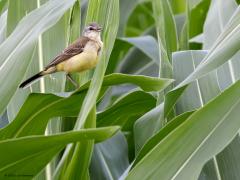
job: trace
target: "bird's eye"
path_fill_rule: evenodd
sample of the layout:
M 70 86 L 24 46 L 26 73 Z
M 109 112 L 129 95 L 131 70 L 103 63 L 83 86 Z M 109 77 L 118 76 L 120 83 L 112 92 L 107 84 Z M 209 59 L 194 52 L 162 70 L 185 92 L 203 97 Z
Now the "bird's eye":
M 94 30 L 94 28 L 90 27 L 89 26 L 89 30 Z

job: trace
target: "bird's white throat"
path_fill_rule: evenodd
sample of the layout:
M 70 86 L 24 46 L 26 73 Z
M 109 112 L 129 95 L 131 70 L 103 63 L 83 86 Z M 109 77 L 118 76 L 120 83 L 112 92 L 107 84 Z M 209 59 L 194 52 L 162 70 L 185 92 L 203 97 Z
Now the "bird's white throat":
M 84 37 L 85 36 L 92 40 L 100 42 L 101 40 L 100 32 L 92 31 L 90 32 L 88 32 L 84 33 Z

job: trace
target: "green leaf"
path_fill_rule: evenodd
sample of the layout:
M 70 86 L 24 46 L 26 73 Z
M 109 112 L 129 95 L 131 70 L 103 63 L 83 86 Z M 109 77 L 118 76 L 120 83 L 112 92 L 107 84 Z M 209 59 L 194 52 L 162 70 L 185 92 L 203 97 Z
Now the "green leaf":
M 73 149 L 74 149 L 73 158 L 72 157 L 68 163 L 65 173 L 63 169 L 62 174 L 59 179 L 78 179 L 80 176 L 80 179 L 86 179 L 87 177 L 88 168 L 90 163 L 93 149 L 94 141 L 93 140 L 89 141 L 86 141 L 76 144 Z M 84 128 L 89 128 L 96 127 L 96 108 L 94 107 L 88 116 L 86 122 L 84 126 Z M 79 169 L 81 169 L 81 173 L 79 173 Z M 74 154 L 78 154 L 76 155 L 74 157 Z M 79 155 L 80 153 L 80 157 Z
M 137 119 L 142 115 L 154 107 L 156 103 L 156 99 L 152 96 L 149 94 L 142 91 L 133 91 L 119 98 L 112 106 L 108 108 L 104 111 L 97 114 L 97 127 L 101 127 L 113 125 L 119 125 L 121 126 L 123 131 L 131 131 L 132 129 L 133 124 L 135 121 Z
M 105 75 L 106 73 L 106 75 L 111 73 L 116 72 L 116 70 L 118 67 L 118 65 L 122 59 L 123 55 L 124 57 L 125 55 L 128 51 L 131 46 L 131 45 L 117 38 L 115 41 L 113 49 L 111 54 L 110 57 L 106 72 Z
M 213 47 L 208 54 L 204 59 L 200 65 L 196 68 L 194 72 L 190 75 L 174 89 L 179 88 L 190 83 L 196 79 L 197 79 L 212 71 L 218 67 L 223 64 L 233 56 L 239 49 L 240 42 L 238 37 L 240 33 L 236 33 L 240 30 L 240 27 L 238 26 L 239 20 L 239 13 L 237 13 L 240 9 L 238 8 L 234 16 L 228 24 L 225 29 L 221 34 Z
M 1 25 L 0 32 L 0 44 L 4 41 L 6 37 L 6 33 L 7 19 L 7 11 L 6 11 L 1 15 L 0 16 L 0 27 Z
M 146 30 L 151 29 L 151 25 L 152 27 L 154 23 L 152 12 L 151 0 L 150 2 L 149 0 L 142 3 L 139 3 L 133 11 L 128 19 L 126 26 L 125 32 L 125 36 L 130 37 L 134 37 L 141 36 Z M 123 1 L 121 1 L 120 6 L 122 2 Z M 128 3 L 129 5 L 129 2 Z M 126 15 L 126 12 L 125 13 Z M 142 18 L 139 18 L 140 17 Z
M 25 0 L 21 1 L 9 1 L 9 3 L 7 11 L 7 21 L 6 32 L 5 36 L 8 37 L 16 27 L 23 17 L 24 17 L 28 14 L 33 10 L 37 8 L 37 1 L 33 1 L 29 2 L 28 0 Z M 31 91 L 22 91 L 18 89 L 17 89 L 15 93 L 12 97 L 10 102 L 8 104 L 7 109 L 7 113 L 9 121 L 10 122 L 13 120 L 19 110 L 21 106 L 24 102 L 30 92 Z M 31 62 L 33 58 L 35 59 L 36 58 L 35 54 L 37 54 L 36 47 L 32 53 L 29 60 L 31 63 L 30 62 L 31 69 L 36 69 L 31 65 L 37 63 Z M 32 75 L 33 74 L 28 75 L 28 73 L 24 73 L 28 76 Z M 28 78 L 25 75 L 24 78 Z
M 173 82 L 173 80 L 171 79 L 157 78 L 139 75 L 130 75 L 118 73 L 112 73 L 114 74 L 106 75 L 104 78 L 102 85 L 102 87 L 113 85 L 125 84 L 126 83 L 131 83 L 138 86 L 145 91 L 149 92 L 152 91 L 161 91 L 163 90 Z M 88 88 L 90 84 L 90 82 L 87 83 L 81 87 L 80 86 L 80 91 L 84 90 Z
M 68 12 L 66 12 L 62 18 L 52 27 L 45 32 L 38 38 L 38 42 L 36 47 L 30 64 L 25 74 L 24 79 L 28 78 L 40 71 L 60 52 L 64 49 L 66 45 L 67 33 L 66 28 L 67 24 Z M 9 103 L 7 108 L 9 120 L 12 121 L 15 117 L 19 111 L 24 102 L 27 98 L 30 92 L 58 92 L 63 90 L 64 80 L 64 73 L 55 73 L 40 79 L 40 81 L 36 82 L 26 89 L 17 89 L 17 90 Z M 25 15 L 27 6 L 29 6 L 28 9 L 33 8 L 33 2 L 29 3 L 25 0 L 27 2 L 16 3 L 12 5 L 14 9 L 12 10 L 13 12 L 11 16 L 22 16 Z M 51 133 L 60 132 L 60 121 L 56 117 L 50 122 L 46 132 L 50 134 Z M 13 17 L 12 23 L 17 24 L 20 18 Z M 35 6 L 40 6 L 40 4 L 35 1 Z M 16 8 L 18 12 L 17 15 L 15 14 Z M 42 0 L 41 3 L 45 3 Z M 11 8 L 11 2 L 10 5 Z
M 11 139 L 4 140 L 0 141 L 0 151 L 1 155 L 0 160 L 0 177 L 15 176 L 28 176 L 32 177 L 36 175 L 51 159 L 56 153 L 66 145 L 73 142 L 89 140 L 90 139 L 94 139 L 98 142 L 102 141 L 110 137 L 116 133 L 120 128 L 116 126 L 114 127 L 101 128 L 95 129 L 91 129 L 75 131 L 67 132 L 49 136 L 45 136 L 41 135 L 37 136 L 31 136 L 19 138 Z
M 148 140 L 141 149 L 139 153 L 138 153 L 136 158 L 132 166 L 132 168 L 139 162 L 140 162 L 143 157 L 147 154 L 161 141 L 167 136 L 175 129 L 183 123 L 193 112 L 186 112 L 176 117 L 165 126 L 157 133 Z
M 119 179 L 122 174 L 129 165 L 127 143 L 125 138 L 123 134 L 119 132 L 110 139 L 107 140 L 101 143 L 96 144 L 94 148 L 90 169 L 90 175 L 91 179 L 99 180 L 104 179 Z
M 155 39 L 151 36 L 147 35 L 148 36 L 144 36 L 129 38 L 118 38 L 121 39 L 123 41 L 127 42 L 133 45 L 139 49 L 149 57 L 157 64 L 159 64 L 159 60 L 158 45 Z
M 28 0 L 18 1 L 14 0 L 16 1 L 9 1 L 8 6 L 7 26 L 7 36 L 9 36 L 13 31 L 16 27 L 22 18 L 28 14 L 32 11 L 37 8 L 37 1 L 30 1 Z
M 84 98 L 87 90 L 91 82 L 88 82 L 80 88 L 80 90 L 72 94 L 67 95 L 66 97 L 62 97 L 51 94 L 40 94 L 34 93 L 30 95 L 24 104 L 14 120 L 14 121 L 5 128 L 0 130 L 0 138 L 7 138 L 23 136 L 37 134 L 43 134 L 45 130 L 47 124 L 50 118 L 55 117 L 71 117 L 75 116 L 76 117 L 78 113 Z M 147 91 L 161 90 L 166 87 L 172 80 L 164 80 L 156 78 L 139 76 L 135 76 L 119 74 L 113 74 L 105 77 L 103 83 L 103 92 L 106 87 L 123 83 L 135 83 L 144 89 L 149 90 Z M 71 108 L 65 108 L 67 107 L 73 107 Z M 145 83 L 148 82 L 149 84 Z
M 160 121 L 162 116 L 163 116 L 163 104 L 160 104 L 146 113 L 135 122 L 134 127 L 134 136 L 135 150 L 135 154 L 137 155 L 143 146 L 147 141 L 147 140 L 155 134 L 164 124 L 164 123 Z
M 184 29 L 182 29 L 182 32 L 180 40 L 181 40 L 180 47 L 181 45 L 181 50 L 194 49 L 198 49 L 200 48 L 199 44 L 198 46 L 195 44 L 189 44 L 192 42 L 196 42 L 196 40 L 190 40 L 190 42 L 189 43 L 189 39 L 191 39 L 195 36 L 202 33 L 204 24 L 206 18 L 210 3 L 210 0 L 203 0 L 199 2 L 198 2 L 194 5 L 190 2 L 192 1 L 186 1 L 188 2 L 186 12 L 186 17 Z
M 178 48 L 178 39 L 177 35 L 176 26 L 173 14 L 169 1 L 165 0 L 153 0 L 152 3 L 153 9 L 153 13 L 155 20 L 156 27 L 158 39 L 159 48 L 161 49 L 160 53 L 160 57 L 159 62 L 160 60 L 160 67 L 159 72 L 160 77 L 169 78 L 172 76 L 171 64 L 172 60 L 172 52 L 176 51 Z
M 209 101 L 221 92 L 220 90 L 219 83 L 220 79 L 217 76 L 217 71 L 214 71 L 192 83 L 188 88 L 183 94 L 177 103 L 176 108 L 178 114 L 191 110 L 198 108 Z M 223 177 L 230 178 L 234 176 L 238 177 L 239 172 L 236 167 L 238 167 L 238 161 L 235 161 L 236 157 L 239 147 L 239 137 L 236 137 L 220 154 L 215 157 L 204 166 L 199 179 L 213 179 L 219 177 Z M 173 57 L 173 61 L 174 77 L 176 80 L 176 84 L 180 83 L 183 80 L 192 72 L 201 61 L 207 53 L 207 51 L 183 51 L 181 52 L 174 53 Z M 231 169 L 231 172 L 228 170 Z
M 0 3 L 0 14 L 1 16 L 4 9 L 8 2 L 8 0 L 1 0 Z
M 188 18 L 189 18 L 189 38 L 191 38 L 197 35 L 202 33 L 203 32 L 203 28 L 207 14 L 209 9 L 210 3 L 212 1 L 208 0 L 203 0 L 193 8 L 189 10 L 191 10 L 191 11 Z
M 240 80 L 232 86 L 212 101 L 199 110 L 192 114 L 185 122 L 172 132 L 154 147 L 131 171 L 127 179 L 135 179 L 139 177 L 142 179 L 152 178 L 171 179 L 197 179 L 203 165 L 214 155 L 220 152 L 238 132 L 240 125 L 238 119 L 238 113 L 240 106 L 239 92 L 240 86 Z
M 238 6 L 235 0 L 230 0 L 226 1 L 222 0 L 213 0 L 210 7 L 204 26 L 204 41 L 203 48 L 206 49 L 210 49 L 214 44 L 220 34 L 224 31 L 224 27 L 225 27 L 236 10 Z
M 172 9 L 173 9 L 174 14 L 178 14 L 183 13 L 185 12 L 186 4 L 186 0 L 170 0 Z
M 187 111 L 191 111 L 198 108 L 202 106 L 220 93 L 220 89 L 218 83 L 218 81 L 216 71 L 211 73 L 190 84 L 177 103 L 176 108 L 177 114 L 180 114 Z M 173 54 L 173 67 L 174 77 L 176 80 L 176 85 L 180 83 L 190 74 L 194 71 L 204 58 L 207 54 L 207 51 L 198 51 L 194 50 L 196 51 L 185 51 L 177 52 Z
M 129 17 L 134 9 L 141 0 L 131 0 L 133 1 L 125 0 L 121 0 L 120 7 L 119 5 L 120 11 L 120 16 L 119 25 L 118 36 L 123 36 L 125 31 L 126 25 L 129 18 Z
M 186 90 L 176 104 L 176 109 L 178 115 L 184 112 L 194 110 L 202 106 L 220 93 L 220 90 L 217 77 L 217 73 L 218 72 L 214 71 L 194 82 L 190 84 Z M 199 65 L 206 55 L 208 51 L 183 51 L 174 53 L 173 58 L 173 62 L 174 76 L 176 80 L 176 84 L 180 83 L 183 80 Z M 217 162 L 217 158 L 209 162 L 205 165 L 201 174 L 209 174 L 213 179 L 218 177 L 218 171 L 215 170 L 218 169 Z
M 152 27 L 144 33 L 145 35 L 137 37 L 128 38 L 124 38 L 123 42 L 122 37 L 120 41 L 125 43 L 119 43 L 119 39 L 117 39 L 116 44 L 117 42 L 116 48 L 118 49 L 113 49 L 113 53 L 114 53 L 118 52 L 120 55 L 119 54 L 118 59 L 119 67 L 115 71 L 130 74 L 139 74 L 151 76 L 157 76 L 158 72 L 159 60 L 159 52 L 158 45 L 156 42 L 155 38 L 152 37 L 152 34 L 154 34 L 154 28 Z M 117 64 L 116 59 L 114 55 L 112 55 L 110 60 L 110 65 L 112 66 L 113 62 L 111 62 L 112 61 L 114 61 L 117 66 Z M 135 46 L 131 48 L 129 48 L 129 47 L 130 44 Z M 148 70 L 153 67 L 154 71 Z M 119 49 L 123 49 L 120 52 L 119 51 Z
M 4 53 L 0 53 L 0 84 L 1 82 L 0 93 L 1 100 L 0 109 L 0 114 L 3 112 L 12 96 L 15 92 L 24 75 L 29 64 L 34 47 L 39 34 L 40 34 L 55 24 L 67 9 L 70 8 L 74 0 L 66 0 L 59 2 L 58 0 L 50 1 L 24 18 L 13 32 L 0 46 L 0 51 Z M 11 79 L 11 81 L 6 81 L 6 78 Z
M 237 10 L 238 6 L 235 0 L 230 0 L 226 2 L 225 2 L 221 0 L 219 1 L 212 1 L 211 7 L 210 7 L 209 11 L 204 28 L 204 45 L 203 43 L 205 49 L 210 49 L 214 44 L 214 43 L 219 36 L 224 30 L 225 27 L 228 23 L 236 10 Z M 218 80 L 221 90 L 223 90 L 230 86 L 232 83 L 236 81 L 235 72 L 233 71 L 239 71 L 237 70 L 239 69 L 234 66 L 233 61 L 230 60 L 220 68 L 219 69 L 217 73 L 218 75 Z

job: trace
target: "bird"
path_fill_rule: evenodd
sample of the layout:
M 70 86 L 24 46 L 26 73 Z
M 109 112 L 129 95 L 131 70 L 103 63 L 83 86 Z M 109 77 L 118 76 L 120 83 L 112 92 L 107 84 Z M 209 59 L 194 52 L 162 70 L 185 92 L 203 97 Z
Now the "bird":
M 99 60 L 100 53 L 104 44 L 101 40 L 101 33 L 102 29 L 98 23 L 92 22 L 85 27 L 82 36 L 80 37 L 66 48 L 49 63 L 43 70 L 29 78 L 20 84 L 19 88 L 25 88 L 27 87 L 40 78 L 47 75 L 57 72 L 66 72 L 67 78 L 76 86 L 77 86 L 76 82 L 72 78 L 70 74 L 76 72 L 82 72 L 94 68 L 97 64 Z

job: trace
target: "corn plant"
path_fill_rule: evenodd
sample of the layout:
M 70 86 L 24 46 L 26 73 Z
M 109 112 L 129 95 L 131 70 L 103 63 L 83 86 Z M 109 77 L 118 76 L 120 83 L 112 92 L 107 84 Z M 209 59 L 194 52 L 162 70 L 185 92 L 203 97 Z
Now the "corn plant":
M 240 82 L 240 61 L 239 57 L 240 41 L 240 14 L 239 1 L 233 0 L 88 0 L 0 0 L 0 148 L 0 179 L 37 179 L 41 180 L 76 179 L 86 179 L 113 180 L 117 179 L 166 180 L 236 180 L 240 179 L 240 163 L 239 158 L 240 140 L 239 136 Z M 24 90 L 18 88 L 22 80 L 38 72 L 66 47 L 81 35 L 84 27 L 91 22 L 96 22 L 104 28 L 101 35 L 104 45 L 96 68 L 85 72 L 72 74 L 73 78 L 79 84 L 79 88 L 74 87 L 63 73 L 57 73 L 44 77 Z

